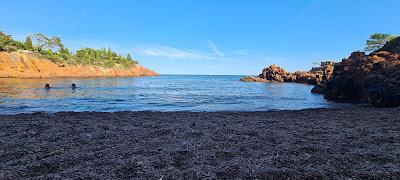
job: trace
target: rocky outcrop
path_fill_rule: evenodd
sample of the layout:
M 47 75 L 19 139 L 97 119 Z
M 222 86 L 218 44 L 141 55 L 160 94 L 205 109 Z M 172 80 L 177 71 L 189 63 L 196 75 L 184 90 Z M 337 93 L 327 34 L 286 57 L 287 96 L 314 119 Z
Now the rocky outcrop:
M 259 76 L 259 78 L 268 80 L 268 82 L 292 82 L 316 85 L 311 92 L 324 94 L 325 99 L 340 102 L 366 103 L 383 107 L 400 107 L 400 37 L 397 38 L 385 44 L 380 50 L 367 55 L 363 52 L 353 52 L 350 57 L 344 59 L 339 63 L 335 63 L 330 61 L 322 62 L 320 67 L 314 67 L 311 71 L 290 73 L 275 65 L 265 68 Z
M 289 82 L 293 82 L 307 84 L 315 85 L 319 83 L 320 82 L 318 78 L 319 77 L 316 73 L 310 72 L 299 71 L 292 74 L 291 73 L 292 78 L 293 76 L 292 81 L 286 81 Z
M 57 64 L 52 62 L 48 60 L 38 58 L 28 53 L 13 52 L 13 53 L 4 52 L 0 52 L 0 78 L 42 78 L 65 77 L 107 77 L 130 76 L 134 77 L 139 76 L 154 76 L 158 75 L 158 73 L 139 65 L 129 68 L 105 68 L 96 66 L 74 65 L 69 65 Z
M 289 74 L 287 71 L 280 67 L 274 64 L 268 67 L 269 68 L 264 68 L 259 76 L 259 78 L 265 79 L 270 81 L 283 82 L 288 78 Z
M 400 55 L 397 47 L 400 47 L 399 38 L 397 38 L 397 45 L 391 48 L 392 52 L 382 51 L 374 52 L 368 55 L 363 52 L 353 52 L 349 58 L 343 60 L 335 66 L 333 77 L 325 83 L 323 93 L 326 99 L 334 101 L 344 102 L 366 103 L 380 106 L 389 107 L 400 106 Z M 391 50 L 389 49 L 382 48 L 386 50 Z
M 274 64 L 268 67 L 263 69 L 261 74 L 257 77 L 253 77 L 249 76 L 241 79 L 241 81 L 250 82 L 291 82 L 309 84 L 314 85 L 321 84 L 330 78 L 333 72 L 334 63 L 329 61 L 327 62 L 322 62 L 320 67 L 314 68 L 310 71 L 299 71 L 291 73 L 280 67 Z
M 247 82 L 272 82 L 270 81 L 269 80 L 257 77 L 249 76 L 247 76 L 241 79 L 240 80 L 240 81 Z

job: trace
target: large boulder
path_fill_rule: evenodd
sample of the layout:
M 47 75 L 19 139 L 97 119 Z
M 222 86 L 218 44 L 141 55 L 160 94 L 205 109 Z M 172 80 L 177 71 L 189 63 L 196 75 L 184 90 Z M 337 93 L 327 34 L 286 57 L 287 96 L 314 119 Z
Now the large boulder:
M 269 80 L 270 81 L 285 82 L 285 80 L 289 74 L 286 70 L 274 64 L 268 67 L 269 68 L 264 68 L 259 76 L 260 78 Z
M 293 74 L 295 78 L 292 82 L 307 84 L 316 85 L 318 82 L 317 77 L 319 77 L 316 73 L 310 72 L 298 71 L 294 73 Z

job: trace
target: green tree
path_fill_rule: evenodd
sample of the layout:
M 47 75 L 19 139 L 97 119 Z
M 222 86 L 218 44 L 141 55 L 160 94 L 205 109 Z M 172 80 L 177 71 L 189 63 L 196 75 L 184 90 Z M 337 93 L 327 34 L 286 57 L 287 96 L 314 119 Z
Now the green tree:
M 134 66 L 138 62 L 131 60 L 128 58 L 130 55 L 126 57 L 120 55 L 108 48 L 108 50 L 103 48 L 104 49 L 81 48 L 83 49 L 78 50 L 75 55 L 74 58 L 78 64 L 97 65 L 97 66 L 110 67 L 123 67 L 128 68 Z
M 364 50 L 368 52 L 379 50 L 381 48 L 389 41 L 397 37 L 396 35 L 380 33 L 375 33 L 370 36 L 370 37 L 366 42 L 366 46 Z
M 42 34 L 37 33 L 39 34 L 34 34 L 33 36 L 37 45 L 38 45 L 38 49 L 39 51 L 51 49 L 51 50 L 55 49 L 59 49 L 64 48 L 64 46 L 61 40 L 61 38 L 57 37 L 53 36 L 55 37 L 50 38 Z
M 39 33 L 33 35 L 35 42 L 35 44 L 39 47 L 37 47 L 39 52 L 43 52 L 41 51 L 44 50 L 51 47 L 49 47 L 50 43 L 49 44 L 50 40 L 50 39 L 44 35 Z
M 54 36 L 50 41 L 51 45 L 52 43 L 53 48 L 65 49 L 64 47 L 64 43 L 63 45 L 61 38 L 57 37 Z
M 33 50 L 33 46 L 32 41 L 30 37 L 31 36 L 27 36 L 25 42 L 25 48 L 28 50 Z
M 6 51 L 10 52 L 17 51 L 19 49 L 24 49 L 24 44 L 18 41 L 13 40 L 11 35 L 6 34 L 1 31 L 0 32 L 0 51 Z
M 0 51 L 7 51 L 8 49 L 7 45 L 8 47 L 11 44 L 12 40 L 12 39 L 11 35 L 8 35 L 4 33 L 1 30 L 0 33 Z
M 133 60 L 131 56 L 131 54 L 127 54 L 127 55 L 126 59 L 130 61 L 132 61 Z
M 77 65 L 78 64 L 82 64 L 98 66 L 109 67 L 128 68 L 133 66 L 139 62 L 132 60 L 130 53 L 125 57 L 111 50 L 111 48 L 96 49 L 90 48 L 82 48 L 74 54 L 67 48 L 63 45 L 61 38 L 54 36 L 50 38 L 42 34 L 36 34 L 26 37 L 25 43 L 13 40 L 11 35 L 8 35 L 0 31 L 0 51 L 6 51 L 11 52 L 16 51 L 22 49 L 30 50 L 34 50 L 36 55 L 42 58 L 48 59 L 54 62 L 59 63 L 64 63 Z
M 108 58 L 111 58 L 112 51 L 111 50 L 110 45 L 108 48 L 107 54 Z

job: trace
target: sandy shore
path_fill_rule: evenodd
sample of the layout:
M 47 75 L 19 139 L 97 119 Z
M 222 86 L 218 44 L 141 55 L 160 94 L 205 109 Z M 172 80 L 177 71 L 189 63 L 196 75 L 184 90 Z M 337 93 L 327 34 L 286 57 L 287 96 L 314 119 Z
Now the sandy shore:
M 19 178 L 90 178 L 179 179 L 262 179 L 335 178 L 357 178 L 400 179 L 400 109 L 374 109 L 333 110 L 316 109 L 295 111 L 249 112 L 213 112 L 207 113 L 173 112 L 166 113 L 156 112 L 85 113 L 75 113 L 65 112 L 53 114 L 36 113 L 32 115 L 24 114 L 9 116 L 0 116 L 0 179 Z

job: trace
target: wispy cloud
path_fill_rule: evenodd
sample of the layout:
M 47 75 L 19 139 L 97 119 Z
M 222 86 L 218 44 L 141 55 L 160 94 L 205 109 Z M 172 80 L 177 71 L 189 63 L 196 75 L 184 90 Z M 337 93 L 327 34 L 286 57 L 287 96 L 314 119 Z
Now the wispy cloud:
M 285 57 L 269 56 L 264 57 L 261 61 L 267 63 L 283 63 L 288 61 L 289 59 Z
M 224 53 L 211 41 L 207 41 L 211 51 L 205 51 L 190 49 L 185 49 L 179 48 L 163 45 L 152 45 L 140 46 L 132 49 L 135 54 L 144 58 L 149 57 L 153 57 L 169 59 L 197 60 L 211 60 L 234 61 L 253 62 L 257 61 L 267 63 L 274 61 L 283 62 L 287 60 L 287 58 L 268 55 L 261 49 L 249 49 L 233 50 L 225 49 Z
M 263 51 L 259 49 L 242 49 L 238 50 L 235 50 L 234 52 L 240 55 L 250 55 L 263 54 Z
M 153 46 L 141 47 L 135 49 L 136 54 L 143 56 L 162 57 L 166 57 L 172 59 L 206 59 L 213 58 L 213 57 L 203 52 L 202 52 L 195 50 L 188 50 L 180 49 L 168 46 L 160 45 L 151 45 Z
M 217 48 L 216 45 L 209 41 L 209 47 L 211 48 L 211 52 L 209 51 L 204 51 L 192 49 L 185 49 L 179 48 L 163 45 L 149 45 L 145 46 L 137 47 L 133 49 L 135 53 L 136 54 L 141 56 L 160 57 L 164 57 L 170 59 L 191 59 L 214 60 L 235 60 L 235 58 L 231 57 L 226 57 L 224 53 Z
M 220 57 L 224 57 L 224 55 L 217 47 L 212 41 L 208 40 L 208 42 L 209 46 L 215 55 Z

